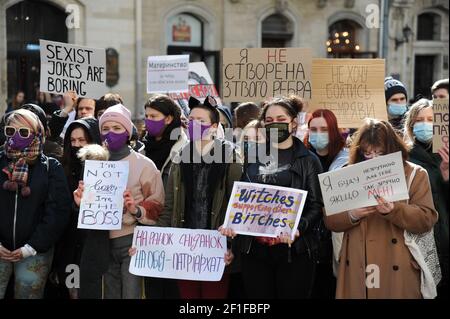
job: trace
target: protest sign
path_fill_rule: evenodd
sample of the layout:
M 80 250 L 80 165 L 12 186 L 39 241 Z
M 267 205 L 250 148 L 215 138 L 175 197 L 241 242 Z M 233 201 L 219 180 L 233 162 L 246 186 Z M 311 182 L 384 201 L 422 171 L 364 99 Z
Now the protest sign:
M 277 237 L 280 233 L 289 234 L 293 240 L 300 219 L 307 195 L 307 191 L 296 189 L 263 184 L 240 182 L 235 182 L 233 188 L 230 198 L 225 218 L 224 227 L 233 229 L 236 233 L 246 235 L 270 237 Z
M 175 93 L 171 93 L 167 95 L 179 104 L 184 110 L 188 110 L 188 101 L 190 96 L 197 98 L 201 103 L 208 95 L 214 97 L 216 100 L 218 105 L 221 106 L 222 104 L 221 100 L 213 81 L 204 62 L 196 62 L 192 63 L 189 63 L 189 79 L 188 77 L 189 92 Z
M 433 129 L 433 153 L 437 153 L 439 149 L 441 149 L 444 145 L 448 147 L 449 143 L 449 99 L 434 99 L 433 102 L 433 114 L 434 118 Z
M 168 55 L 164 56 L 152 56 L 148 57 L 147 68 L 147 93 L 173 93 L 188 92 L 189 55 Z
M 321 174 L 319 174 L 319 180 L 326 212 L 327 216 L 353 209 L 371 206 L 378 205 L 374 195 L 378 195 L 391 202 L 409 199 L 404 170 L 401 152 L 398 152 L 387 155 L 378 157 L 337 170 Z
M 384 89 L 384 85 L 385 63 L 383 59 L 313 59 L 312 68 L 312 83 L 313 97 L 308 110 L 312 112 L 316 109 L 329 109 L 336 115 L 338 122 L 339 128 L 357 128 L 361 126 L 362 122 L 365 118 L 375 118 L 381 120 L 387 120 L 387 114 Z
M 121 229 L 122 223 L 122 217 L 124 204 L 123 195 L 127 185 L 129 169 L 129 162 L 125 161 L 98 161 L 86 160 L 85 165 L 83 178 L 84 184 L 84 189 L 79 211 L 78 228 L 85 229 L 112 230 L 116 230 Z
M 40 40 L 40 55 L 41 59 L 40 80 L 40 91 L 58 94 L 63 94 L 68 91 L 75 91 L 78 96 L 97 99 L 106 94 L 108 90 L 106 86 L 106 54 L 104 49 L 93 48 L 43 40 Z
M 243 49 L 229 48 L 223 49 L 223 63 L 222 78 L 223 86 L 222 95 L 224 101 L 229 102 L 261 101 L 272 97 L 285 96 L 294 94 L 306 100 L 311 99 L 311 74 L 312 50 L 307 48 L 247 48 Z
M 220 281 L 222 277 L 225 266 L 224 257 L 227 250 L 226 237 L 222 235 L 216 230 L 204 230 L 192 229 L 137 226 L 134 231 L 132 247 L 136 248 L 136 253 L 132 256 L 129 269 L 130 273 L 139 276 L 204 281 Z

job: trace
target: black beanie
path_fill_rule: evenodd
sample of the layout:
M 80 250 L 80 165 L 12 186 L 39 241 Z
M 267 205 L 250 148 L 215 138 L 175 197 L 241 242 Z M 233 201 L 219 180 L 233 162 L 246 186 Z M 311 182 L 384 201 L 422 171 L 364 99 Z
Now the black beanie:
M 394 95 L 398 93 L 403 93 L 407 100 L 407 92 L 405 87 L 402 82 L 391 77 L 387 77 L 385 80 L 384 84 L 385 92 L 385 98 L 386 102 Z

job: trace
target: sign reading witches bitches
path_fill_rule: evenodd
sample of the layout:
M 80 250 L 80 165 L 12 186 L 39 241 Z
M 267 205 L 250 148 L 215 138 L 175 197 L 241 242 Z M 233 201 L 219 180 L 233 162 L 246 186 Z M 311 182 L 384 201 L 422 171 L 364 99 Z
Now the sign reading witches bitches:
M 110 230 L 117 230 L 121 229 L 124 204 L 123 194 L 126 189 L 128 179 L 129 167 L 129 162 L 125 161 L 100 161 L 86 160 L 83 179 L 84 183 L 84 189 L 79 211 L 78 228 L 83 229 Z
M 40 82 L 40 91 L 49 93 L 62 94 L 69 91 L 75 91 L 78 96 L 96 99 L 106 94 L 108 90 L 106 86 L 106 54 L 104 49 L 86 47 L 51 41 L 40 40 L 40 55 L 41 59 Z

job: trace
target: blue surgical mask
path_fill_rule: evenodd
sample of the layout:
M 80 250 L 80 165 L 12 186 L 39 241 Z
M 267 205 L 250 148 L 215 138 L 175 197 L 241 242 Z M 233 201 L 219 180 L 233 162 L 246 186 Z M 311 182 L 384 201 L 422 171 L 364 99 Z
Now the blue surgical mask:
M 317 150 L 322 150 L 328 147 L 329 141 L 328 131 L 327 133 L 315 133 L 315 132 L 309 134 L 309 143 Z
M 407 105 L 405 104 L 397 104 L 392 103 L 388 104 L 388 112 L 391 117 L 399 117 L 404 115 L 407 111 Z
M 415 123 L 413 128 L 413 132 L 415 136 L 420 142 L 427 143 L 431 141 L 433 137 L 433 124 L 428 122 L 417 122 L 419 123 Z

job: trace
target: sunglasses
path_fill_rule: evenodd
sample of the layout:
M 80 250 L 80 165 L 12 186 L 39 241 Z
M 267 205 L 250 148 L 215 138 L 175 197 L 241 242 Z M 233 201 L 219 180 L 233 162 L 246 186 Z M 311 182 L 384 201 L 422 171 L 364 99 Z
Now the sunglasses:
M 13 137 L 18 131 L 20 137 L 25 138 L 29 138 L 32 133 L 30 129 L 26 127 L 16 128 L 12 126 L 5 126 L 4 130 L 5 136 L 9 137 Z

